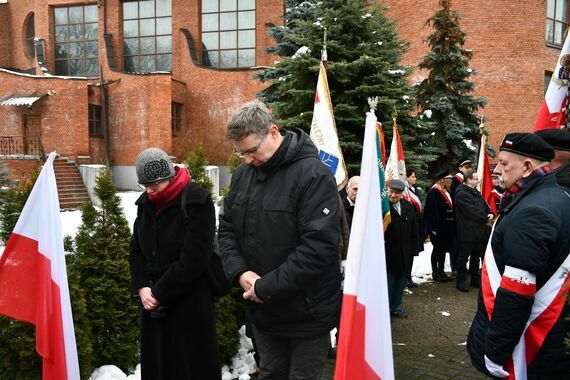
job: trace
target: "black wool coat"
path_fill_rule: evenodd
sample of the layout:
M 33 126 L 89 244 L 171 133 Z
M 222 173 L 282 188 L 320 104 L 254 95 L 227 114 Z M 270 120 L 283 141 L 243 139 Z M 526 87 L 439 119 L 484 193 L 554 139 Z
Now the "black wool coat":
M 167 379 L 216 380 L 221 378 L 214 312 L 214 302 L 206 272 L 212 250 L 215 230 L 215 213 L 210 193 L 191 182 L 187 187 L 186 209 L 188 217 L 184 220 L 180 195 L 165 205 L 157 216 L 154 207 L 144 192 L 136 202 L 139 211 L 130 245 L 130 264 L 133 296 L 138 297 L 138 289 L 148 286 L 163 308 L 161 313 L 151 313 L 141 308 L 141 366 L 142 378 L 152 380 Z
M 491 245 L 499 273 L 503 275 L 506 265 L 536 274 L 536 289 L 538 293 L 568 256 L 570 251 L 570 198 L 555 181 L 554 175 L 548 174 L 529 183 L 511 202 L 500 214 L 491 237 Z M 478 308 L 469 332 L 467 346 L 473 365 L 486 374 L 484 355 L 499 365 L 503 365 L 511 355 L 529 318 L 536 297 L 523 295 L 498 287 L 491 320 L 489 320 L 481 291 L 479 293 Z M 570 329 L 570 305 L 564 301 L 561 314 L 546 336 L 543 344 L 528 367 L 528 379 L 567 379 L 570 373 L 570 361 L 568 355 L 568 349 L 564 342 Z M 567 270 L 563 275 L 568 276 Z
M 317 150 L 304 131 L 284 131 L 284 141 L 269 161 L 260 167 L 244 164 L 240 165 L 232 175 L 231 191 L 224 201 L 223 212 L 220 216 L 219 241 L 220 253 L 225 271 L 229 279 L 237 284 L 239 277 L 243 272 L 251 270 L 262 277 L 255 283 L 255 294 L 262 300 L 263 304 L 247 301 L 248 314 L 256 327 L 271 335 L 290 337 L 308 337 L 327 332 L 336 326 L 339 318 L 341 294 L 340 286 L 339 247 L 341 227 L 340 204 L 334 177 L 319 159 Z
M 435 231 L 439 239 L 451 241 L 455 234 L 455 227 L 453 207 L 446 201 L 444 197 L 437 188 L 433 187 L 427 192 L 424 213 L 424 224 L 426 233 L 430 234 Z
M 384 236 L 385 241 L 386 263 L 388 272 L 401 273 L 406 271 L 407 265 L 417 253 L 418 249 L 417 218 L 414 207 L 410 202 L 400 199 L 401 209 L 401 215 L 395 210 L 393 204 L 390 204 L 390 211 L 391 221 L 386 230 Z
M 487 204 L 478 190 L 465 185 L 460 187 L 455 196 L 454 206 L 455 212 L 455 221 L 457 229 L 457 237 L 460 242 L 471 243 L 487 241 L 490 234 L 490 228 L 487 224 L 489 214 L 492 213 Z

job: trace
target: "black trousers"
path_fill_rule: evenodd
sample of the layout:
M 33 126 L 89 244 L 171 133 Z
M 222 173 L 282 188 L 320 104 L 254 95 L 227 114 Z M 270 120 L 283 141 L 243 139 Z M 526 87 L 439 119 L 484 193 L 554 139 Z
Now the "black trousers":
M 469 262 L 469 272 L 471 276 L 471 283 L 478 285 L 480 284 L 480 260 L 484 253 L 487 244 L 486 240 L 481 242 L 460 242 L 461 249 L 458 256 L 457 278 L 457 282 L 465 282 L 467 270 L 466 266 L 468 260 Z
M 430 241 L 432 242 L 433 248 L 431 258 L 432 270 L 435 272 L 443 272 L 444 270 L 445 258 L 446 252 L 451 252 L 452 249 L 453 239 L 451 236 L 447 236 L 439 234 L 435 235 L 430 233 Z

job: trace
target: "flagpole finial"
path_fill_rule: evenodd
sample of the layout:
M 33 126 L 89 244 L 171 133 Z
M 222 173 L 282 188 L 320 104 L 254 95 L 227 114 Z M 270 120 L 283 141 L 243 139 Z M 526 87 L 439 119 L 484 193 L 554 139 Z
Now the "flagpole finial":
M 398 116 L 396 108 L 394 105 L 394 110 L 392 114 L 393 126 L 395 128 L 397 128 L 397 114 Z
M 378 102 L 378 97 L 369 97 L 368 99 L 368 103 L 372 112 L 376 111 Z
M 482 114 L 480 117 L 479 130 L 481 136 L 482 134 L 483 136 L 485 127 L 484 124 L 484 117 Z
M 327 49 L 327 31 L 326 27 L 322 27 L 324 28 L 323 41 L 323 47 L 321 53 L 321 61 L 326 62 L 327 62 L 328 58 Z

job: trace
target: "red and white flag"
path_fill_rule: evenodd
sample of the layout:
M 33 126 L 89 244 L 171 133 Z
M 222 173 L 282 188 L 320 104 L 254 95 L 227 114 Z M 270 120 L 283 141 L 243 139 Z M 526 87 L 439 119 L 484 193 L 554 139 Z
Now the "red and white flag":
M 12 318 L 34 324 L 36 328 L 36 350 L 43 360 L 43 380 L 71 380 L 80 379 L 78 360 L 67 279 L 59 203 L 53 164 L 56 154 L 52 152 L 44 165 L 18 220 L 0 260 L 0 313 Z
M 544 129 L 563 128 L 566 122 L 565 117 L 565 110 L 568 100 L 568 82 L 570 78 L 570 56 L 566 56 L 570 53 L 570 33 L 566 38 L 546 93 L 534 127 L 533 132 Z
M 386 164 L 385 173 L 385 180 L 387 184 L 393 179 L 397 179 L 403 181 L 405 184 L 406 178 L 406 173 L 404 153 L 400 138 L 399 131 L 395 125 L 393 128 L 393 138 L 392 140 L 390 154 Z
M 497 216 L 498 212 L 496 205 L 496 193 L 494 193 L 494 187 L 492 182 L 492 178 L 490 169 L 489 160 L 486 147 L 487 137 L 482 133 L 481 138 L 477 170 L 477 173 L 480 181 L 478 187 L 478 189 L 483 197 L 487 203 L 492 212 Z
M 361 380 L 394 379 L 394 373 L 386 270 L 380 185 L 376 144 L 376 117 L 372 111 L 367 114 L 358 198 L 355 207 L 347 258 L 343 299 L 335 375 L 335 380 Z

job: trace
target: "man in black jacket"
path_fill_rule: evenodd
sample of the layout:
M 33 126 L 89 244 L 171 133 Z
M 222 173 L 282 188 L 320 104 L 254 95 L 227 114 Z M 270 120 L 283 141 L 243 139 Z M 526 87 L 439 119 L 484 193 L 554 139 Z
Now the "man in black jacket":
M 406 275 L 407 263 L 417 252 L 418 245 L 417 240 L 418 236 L 417 231 L 417 219 L 413 206 L 407 201 L 402 198 L 406 185 L 401 181 L 393 178 L 388 185 L 388 197 L 390 204 L 390 209 L 391 221 L 385 232 L 385 247 L 390 314 L 399 318 L 406 318 L 408 314 L 401 306 L 403 293 L 406 282 Z
M 354 212 L 354 208 L 358 192 L 360 177 L 358 176 L 352 176 L 348 181 L 346 188 L 346 194 L 342 196 L 343 205 L 345 209 L 346 220 L 348 224 L 349 229 L 350 229 L 352 222 Z
M 466 266 L 467 260 L 469 257 L 469 270 L 471 278 L 471 286 L 475 287 L 479 287 L 480 281 L 479 269 L 480 259 L 483 255 L 490 233 L 490 224 L 494 218 L 494 216 L 486 202 L 476 187 L 479 182 L 478 173 L 472 170 L 464 172 L 464 181 L 462 186 L 458 190 L 456 194 L 454 203 L 455 213 L 455 219 L 457 230 L 457 235 L 461 248 L 458 258 L 457 277 L 456 288 L 461 291 L 466 292 L 470 289 L 466 285 Z
M 558 182 L 561 186 L 565 187 L 567 191 L 570 191 L 570 131 L 567 129 L 549 129 L 545 130 L 540 130 L 535 133 L 542 138 L 554 148 L 555 156 L 551 162 L 551 166 Z
M 229 279 L 242 287 L 260 358 L 261 375 L 272 379 L 318 379 L 325 362 L 330 343 L 329 331 L 337 325 L 341 298 L 339 258 L 340 224 L 339 201 L 335 179 L 319 159 L 317 149 L 303 131 L 280 131 L 265 104 L 256 101 L 245 104 L 236 111 L 229 122 L 227 136 L 234 146 L 236 153 L 246 161 L 233 172 L 230 194 L 225 198 L 219 226 L 219 246 L 225 272 Z
M 470 329 L 467 345 L 473 365 L 487 375 L 502 378 L 509 376 L 519 379 L 554 379 L 567 378 L 570 371 L 570 362 L 564 342 L 570 329 L 569 306 L 566 300 L 569 287 L 568 269 L 570 265 L 570 197 L 557 183 L 549 168 L 549 162 L 555 156 L 552 147 L 539 137 L 530 133 L 512 133 L 506 135 L 500 146 L 499 160 L 495 172 L 501 176 L 506 191 L 502 199 L 500 214 L 496 222 L 485 255 L 477 311 Z

